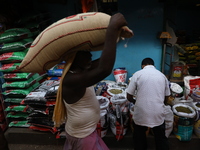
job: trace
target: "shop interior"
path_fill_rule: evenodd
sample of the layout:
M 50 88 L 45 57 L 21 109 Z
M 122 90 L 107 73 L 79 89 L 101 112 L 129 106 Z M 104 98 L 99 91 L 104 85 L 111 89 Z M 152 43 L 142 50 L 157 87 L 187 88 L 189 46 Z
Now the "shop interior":
M 17 141 L 17 134 L 23 135 L 18 132 L 24 132 L 34 134 L 34 130 L 41 132 L 34 137 L 51 137 L 50 141 L 55 144 L 63 144 L 63 141 L 59 142 L 54 140 L 60 139 L 63 140 L 64 134 L 64 128 L 55 129 L 54 124 L 51 119 L 56 99 L 56 93 L 63 70 L 64 62 L 60 62 L 45 72 L 18 74 L 16 67 L 22 62 L 35 39 L 48 27 L 61 19 L 85 12 L 101 12 L 110 15 L 120 12 L 124 15 L 127 20 L 129 28 L 135 33 L 132 38 L 119 39 L 117 46 L 117 52 L 116 61 L 113 69 L 113 73 L 111 74 L 101 82 L 94 85 L 96 91 L 96 95 L 106 97 L 106 102 L 117 93 L 109 92 L 109 88 L 118 90 L 123 93 L 128 85 L 130 79 L 135 72 L 141 69 L 141 61 L 146 57 L 151 57 L 155 62 L 155 67 L 160 71 L 165 74 L 171 84 L 172 99 L 168 103 L 172 107 L 176 104 L 181 103 L 196 108 L 196 112 L 200 112 L 200 91 L 199 87 L 200 71 L 200 0 L 143 0 L 139 1 L 131 0 L 58 0 L 2 0 L 0 12 L 0 82 L 1 88 L 0 107 L 0 126 L 7 136 L 9 142 L 15 144 L 22 141 Z M 200 123 L 197 113 L 192 121 L 190 117 L 187 121 L 191 121 L 192 131 L 189 136 L 185 141 L 190 141 L 192 145 L 194 136 L 198 140 L 200 137 Z M 118 138 L 111 129 L 112 140 L 114 144 L 109 143 L 108 136 L 106 130 L 101 132 L 102 136 L 108 144 L 120 147 L 120 143 L 115 144 L 125 137 L 128 142 L 132 139 L 127 140 L 126 131 L 131 132 L 130 125 L 124 127 L 125 134 Z M 92 51 L 92 58 L 95 59 L 101 55 L 101 50 L 97 51 Z M 23 141 L 30 143 L 24 135 Z M 45 92 L 38 89 L 42 89 L 49 88 Z M 184 150 L 186 145 L 179 146 Z M 31 93 L 34 97 L 28 97 Z M 36 92 L 40 91 L 41 96 Z M 127 105 L 128 110 L 131 105 Z M 193 85 L 190 85 L 194 79 Z M 129 111 L 126 115 L 131 114 Z M 42 135 L 47 133 L 49 135 Z

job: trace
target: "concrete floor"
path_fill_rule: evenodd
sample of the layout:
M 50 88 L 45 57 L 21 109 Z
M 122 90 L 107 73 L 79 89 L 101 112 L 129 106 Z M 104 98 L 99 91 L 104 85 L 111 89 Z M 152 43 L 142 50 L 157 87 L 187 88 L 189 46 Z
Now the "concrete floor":
M 29 129 L 17 128 L 9 128 L 6 132 L 6 136 L 8 141 L 10 150 L 63 150 L 65 139 L 55 139 L 55 135 L 51 133 L 47 132 L 48 133 L 44 132 L 33 131 Z M 115 137 L 109 130 L 107 134 L 103 139 L 106 144 L 110 149 L 111 150 L 133 150 L 133 146 L 132 144 L 133 140 L 132 137 L 132 133 L 131 131 L 127 132 L 127 133 L 122 140 L 118 141 L 117 141 Z M 200 148 L 200 138 L 193 134 L 191 140 L 186 142 L 182 141 L 182 142 L 178 140 L 174 134 L 169 135 L 169 140 L 170 150 L 199 150 Z M 155 150 L 154 139 L 154 138 L 150 133 L 147 138 L 149 150 Z
M 41 145 L 32 145 L 18 144 L 9 144 L 9 149 L 12 150 L 63 150 L 63 146 L 59 145 L 54 145 L 56 146 L 52 145 L 43 145 L 45 146 Z
M 17 144 L 9 144 L 9 149 L 12 150 L 63 150 L 63 146 L 59 145 L 33 145 Z M 134 150 L 132 149 L 126 149 L 118 148 L 120 149 L 116 148 L 112 148 L 109 150 Z

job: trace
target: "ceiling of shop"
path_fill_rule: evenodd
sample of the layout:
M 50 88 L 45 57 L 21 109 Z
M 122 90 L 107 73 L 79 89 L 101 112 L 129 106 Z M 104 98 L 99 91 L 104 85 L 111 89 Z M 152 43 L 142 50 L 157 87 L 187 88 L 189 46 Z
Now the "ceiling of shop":
M 165 2 L 166 6 L 174 6 L 180 9 L 190 10 L 194 9 L 196 10 L 200 10 L 200 0 L 159 0 Z
M 195 5 L 200 4 L 200 0 L 163 0 L 168 4 L 172 4 L 185 5 L 190 5 L 197 6 Z

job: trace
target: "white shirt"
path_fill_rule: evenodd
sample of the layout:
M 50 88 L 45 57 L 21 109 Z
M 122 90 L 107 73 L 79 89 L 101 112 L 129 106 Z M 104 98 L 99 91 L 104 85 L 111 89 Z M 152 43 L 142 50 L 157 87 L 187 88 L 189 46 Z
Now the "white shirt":
M 70 135 L 77 138 L 84 138 L 89 135 L 96 130 L 97 123 L 99 122 L 100 118 L 100 107 L 99 103 L 95 94 L 94 87 L 93 86 L 86 88 L 85 94 L 80 100 L 75 103 L 71 104 L 67 104 L 64 100 L 64 102 L 67 112 L 67 121 L 65 125 L 66 132 Z
M 169 83 L 165 75 L 158 70 L 152 65 L 146 65 L 142 70 L 138 71 L 132 76 L 131 80 L 127 89 L 127 93 L 132 94 L 130 95 L 135 95 L 136 90 L 137 91 L 136 96 L 136 102 L 134 107 L 133 118 L 134 122 L 138 125 L 150 127 L 152 128 L 152 127 L 160 125 L 163 123 L 165 118 L 164 113 L 164 102 L 165 96 L 169 96 L 170 94 Z

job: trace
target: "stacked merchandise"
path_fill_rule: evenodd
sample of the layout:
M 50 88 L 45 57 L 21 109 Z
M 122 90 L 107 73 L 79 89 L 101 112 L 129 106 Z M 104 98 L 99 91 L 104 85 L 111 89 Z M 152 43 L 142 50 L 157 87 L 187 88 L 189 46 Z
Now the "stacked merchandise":
M 29 95 L 25 98 L 24 102 L 30 106 L 34 109 L 33 113 L 29 115 L 28 119 L 28 123 L 31 124 L 31 129 L 43 131 L 49 131 L 53 133 L 54 135 L 56 132 L 56 138 L 62 138 L 66 136 L 63 133 L 65 129 L 63 124 L 60 128 L 55 128 L 52 120 L 53 112 L 56 100 L 57 91 L 59 86 L 59 82 L 64 68 L 65 62 L 61 62 L 53 67 L 51 69 L 47 70 L 47 80 L 43 82 L 37 90 L 30 93 L 30 97 Z
M 97 96 L 97 100 L 99 101 L 100 107 L 100 119 L 97 125 L 97 132 L 102 139 L 107 133 L 109 125 L 109 118 L 108 114 L 109 112 L 109 108 L 110 100 L 109 102 L 108 98 L 101 96 Z
M 189 69 L 187 70 L 189 70 L 189 74 L 192 75 L 199 75 L 200 73 L 199 67 L 200 63 L 200 43 L 193 43 L 191 44 L 181 44 L 180 46 L 182 50 L 183 48 L 183 51 L 178 53 L 179 55 L 179 61 L 181 61 L 185 63 Z
M 194 127 L 193 126 L 194 133 L 198 136 L 196 137 L 200 137 L 199 135 L 200 133 L 200 123 L 199 119 L 200 105 L 199 107 L 200 99 L 200 76 L 187 76 L 185 77 L 184 78 L 184 83 L 185 87 L 184 92 L 185 99 L 188 101 L 192 101 L 193 102 L 189 105 L 196 111 L 195 121 L 194 119 L 194 125 L 193 123 Z
M 57 90 L 59 86 L 59 82 L 61 78 L 65 64 L 65 61 L 63 61 L 58 64 L 57 64 L 53 67 L 51 69 L 47 70 L 47 81 L 49 81 L 53 80 L 58 82 L 57 86 L 56 84 L 56 89 L 55 87 L 50 89 L 49 93 L 48 91 L 47 93 L 45 97 L 46 97 L 47 101 L 53 101 L 55 102 L 56 100 Z M 65 138 L 65 124 L 63 124 L 58 128 L 54 128 L 54 130 L 56 133 L 56 139 L 63 138 Z M 52 122 L 52 114 L 50 118 L 51 120 Z M 53 106 L 55 106 L 54 104 Z M 53 113 L 53 110 L 52 111 Z
M 129 107 L 130 103 L 127 100 L 125 94 L 125 89 L 127 88 L 127 84 L 123 82 L 105 81 L 107 80 L 98 83 L 94 86 L 96 94 L 98 99 L 102 97 L 110 102 L 109 103 L 109 104 L 107 108 L 106 107 L 107 112 L 106 113 L 104 109 L 104 115 L 101 116 L 101 128 L 99 128 L 99 123 L 97 126 L 97 130 L 100 136 L 103 137 L 106 135 L 108 127 L 109 126 L 116 139 L 119 140 L 123 139 L 123 138 L 127 132 L 129 123 L 130 116 L 129 115 Z M 105 106 L 106 102 L 106 100 L 104 104 Z M 103 110 L 101 110 L 102 112 L 103 115 Z
M 52 69 L 47 70 L 47 77 L 48 75 L 47 79 L 50 80 L 60 80 L 60 79 L 62 75 L 65 63 L 64 61 L 60 63 L 51 68 Z
M 22 102 L 22 100 L 33 90 L 38 87 L 40 83 L 45 76 L 45 74 L 23 73 L 19 72 L 15 69 L 21 62 L 24 58 L 29 49 L 30 46 L 34 39 L 44 28 L 50 24 L 49 22 L 50 20 L 48 12 L 41 12 L 33 10 L 26 13 L 20 14 L 21 10 L 17 10 L 13 11 L 13 17 L 10 16 L 10 10 L 8 11 L 6 10 L 4 15 L 3 13 L 1 17 L 0 28 L 0 59 L 1 67 L 0 65 L 1 80 L 1 84 L 2 92 L 1 92 L 3 99 L 3 103 L 5 103 L 5 109 L 3 110 L 6 115 L 10 127 L 15 126 L 28 127 L 26 118 L 33 109 L 20 103 Z M 20 7 L 15 8 L 20 8 L 24 6 L 20 5 Z M 15 4 L 18 5 L 19 3 Z
M 176 137 L 181 141 L 189 141 L 191 140 L 194 129 L 194 125 L 195 123 L 198 119 L 194 105 L 196 100 L 190 96 L 194 94 L 192 94 L 195 90 L 199 83 L 198 82 L 199 79 L 197 79 L 197 82 L 190 77 L 192 76 L 187 76 L 185 77 L 184 78 L 184 87 L 181 87 L 179 84 L 175 83 L 171 83 L 170 86 L 171 92 L 170 101 L 168 101 L 168 102 L 172 109 L 174 117 L 173 124 L 173 132 Z
M 35 130 L 47 132 L 52 132 L 50 133 L 56 134 L 56 138 L 60 138 L 64 137 L 62 136 L 64 129 L 64 125 L 59 128 L 55 128 L 54 126 L 54 122 L 52 120 L 53 112 L 56 101 L 57 92 L 59 85 L 65 62 L 61 62 L 53 67 L 51 69 L 47 70 L 47 76 L 45 81 L 43 81 L 37 89 L 31 92 L 24 98 L 22 103 L 34 109 L 32 111 L 27 118 L 27 124 L 30 124 L 29 128 Z
M 24 58 L 37 32 L 31 32 L 30 29 L 26 28 L 13 28 L 5 31 L 0 35 L 0 41 L 1 45 L 0 50 L 0 61 L 2 65 L 0 69 L 1 72 L 3 73 L 1 79 L 2 77 L 5 82 L 1 85 L 3 90 L 4 89 L 5 89 L 2 94 L 4 95 L 6 104 L 7 104 L 7 108 L 4 110 L 7 112 L 7 116 L 8 122 L 12 124 L 14 120 L 15 121 L 24 121 L 30 111 L 26 106 L 21 106 L 20 103 L 25 96 L 31 91 L 39 86 L 39 82 L 43 77 L 42 75 L 36 74 L 26 73 L 22 73 L 17 70 L 16 71 L 16 66 L 18 66 Z
M 177 104 L 173 105 L 172 109 L 174 114 L 173 132 L 177 138 L 181 141 L 190 141 L 192 137 L 193 132 L 194 120 L 196 113 L 194 109 L 190 106 L 185 104 L 179 103 L 181 104 Z
M 32 108 L 32 112 L 28 115 L 27 120 L 27 124 L 31 125 L 30 126 L 29 128 L 34 130 L 45 131 L 49 131 L 53 133 L 56 133 L 58 129 L 54 128 L 54 124 L 52 120 L 53 112 L 56 100 L 56 96 L 58 87 L 59 85 L 59 81 L 51 80 L 44 80 L 37 89 L 29 93 L 24 99 L 22 103 Z

